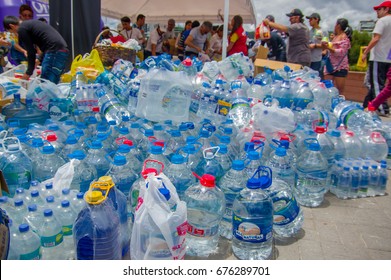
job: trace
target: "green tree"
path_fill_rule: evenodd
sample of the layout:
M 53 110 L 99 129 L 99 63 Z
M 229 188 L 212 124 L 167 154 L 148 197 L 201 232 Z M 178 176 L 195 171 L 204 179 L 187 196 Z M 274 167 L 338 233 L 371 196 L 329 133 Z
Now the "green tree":
M 351 70 L 359 70 L 364 71 L 367 69 L 357 69 L 356 65 L 359 57 L 360 51 L 360 47 L 363 46 L 367 46 L 371 39 L 371 34 L 367 32 L 360 32 L 354 29 L 352 37 L 351 48 L 349 52 L 349 65 L 351 66 Z

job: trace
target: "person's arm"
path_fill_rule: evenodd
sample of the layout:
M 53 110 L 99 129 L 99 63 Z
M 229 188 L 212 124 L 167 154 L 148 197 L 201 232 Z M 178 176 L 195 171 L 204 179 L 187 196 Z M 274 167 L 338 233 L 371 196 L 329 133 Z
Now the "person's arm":
M 376 46 L 376 45 L 379 41 L 381 39 L 381 35 L 376 33 L 373 36 L 373 37 L 368 45 L 364 50 L 362 56 L 362 61 L 364 61 L 366 60 L 368 55 L 372 48 Z
M 186 38 L 185 45 L 189 46 L 189 47 L 194 49 L 198 51 L 196 52 L 202 52 L 202 49 L 197 46 L 194 44 L 193 43 L 193 37 L 194 36 L 190 35 Z
M 288 27 L 284 25 L 272 22 L 267 19 L 265 19 L 263 20 L 264 24 L 265 24 L 271 27 L 272 28 L 279 30 L 279 31 L 287 33 L 288 31 Z
M 231 35 L 228 47 L 227 48 L 227 53 L 231 50 L 236 42 L 239 38 L 238 34 L 236 33 L 235 33 Z
M 0 46 L 6 47 L 10 47 L 11 45 L 11 44 L 8 40 L 1 38 L 0 39 Z
M 18 34 L 19 38 L 19 42 L 23 43 L 24 46 L 27 51 L 27 55 L 28 67 L 25 74 L 23 75 L 22 79 L 24 79 L 28 80 L 31 75 L 32 75 L 35 68 L 36 50 L 32 40 L 29 35 L 27 31 L 27 30 L 19 28 Z

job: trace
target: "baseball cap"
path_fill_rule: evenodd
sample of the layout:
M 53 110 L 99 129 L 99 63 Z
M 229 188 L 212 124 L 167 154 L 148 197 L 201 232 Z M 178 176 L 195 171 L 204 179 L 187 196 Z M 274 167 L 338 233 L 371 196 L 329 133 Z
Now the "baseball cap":
M 299 9 L 293 9 L 290 13 L 286 14 L 288 17 L 297 16 L 303 17 L 304 16 L 301 10 Z
M 391 8 L 391 1 L 385 1 L 381 3 L 381 4 L 372 8 L 375 10 L 377 10 L 383 7 L 386 7 Z
M 319 14 L 317 13 L 313 13 L 309 16 L 306 16 L 307 19 L 314 18 L 319 19 L 317 20 L 321 20 L 321 18 Z
M 266 18 L 270 21 L 274 22 L 275 20 L 274 16 L 272 15 L 268 15 L 264 18 Z

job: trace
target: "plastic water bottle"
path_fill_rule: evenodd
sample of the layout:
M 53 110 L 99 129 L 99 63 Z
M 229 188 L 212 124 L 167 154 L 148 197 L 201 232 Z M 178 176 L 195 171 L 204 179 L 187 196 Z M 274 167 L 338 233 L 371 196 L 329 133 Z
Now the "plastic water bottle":
M 76 213 L 80 213 L 80 212 L 86 205 L 86 203 L 84 199 L 84 193 L 82 192 L 78 192 L 75 197 L 71 200 L 71 203 Z
M 172 130 L 170 133 L 171 137 L 167 140 L 165 150 L 163 153 L 169 159 L 176 153 L 178 153 L 179 149 L 183 148 L 186 144 L 186 143 L 179 130 Z
M 3 147 L 5 151 L 4 157 L 1 162 L 1 167 L 4 178 L 8 186 L 9 191 L 8 196 L 13 197 L 17 188 L 21 187 L 25 189 L 29 188 L 32 177 L 33 166 L 31 160 L 21 151 L 20 144 L 17 138 L 5 138 L 3 141 Z
M 228 116 L 233 120 L 235 125 L 240 128 L 247 126 L 250 122 L 252 114 L 248 99 L 246 92 L 242 88 L 242 82 L 231 82 L 232 96 L 232 106 L 229 112 Z
M 247 179 L 244 169 L 244 162 L 241 160 L 234 160 L 231 168 L 221 179 L 219 183 L 220 188 L 224 193 L 226 201 L 226 209 L 222 220 L 220 226 L 220 235 L 228 239 L 232 240 L 232 208 L 234 200 L 241 190 L 246 187 Z
M 327 161 L 320 152 L 321 148 L 316 139 L 307 139 L 305 142 L 308 149 L 297 159 L 295 179 L 294 195 L 299 203 L 304 206 L 311 207 L 318 207 L 323 201 L 326 190 L 328 171 L 328 165 Z
M 70 95 L 71 97 L 76 95 L 77 88 L 87 84 L 88 82 L 88 81 L 85 75 L 80 71 L 78 71 L 72 78 L 72 80 L 70 84 Z
M 65 255 L 65 259 L 75 259 L 75 247 L 73 237 L 73 226 L 77 216 L 76 212 L 74 211 L 72 207 L 70 207 L 70 202 L 67 200 L 63 200 L 61 203 L 61 207 L 58 213 L 58 217 L 61 223 L 63 236 L 64 250 L 63 254 Z
M 258 168 L 262 165 L 261 162 L 261 154 L 256 151 L 250 151 L 247 155 L 247 162 L 245 162 L 245 172 L 247 176 L 246 180 L 247 179 L 251 178 Z
M 209 174 L 214 176 L 217 182 L 218 181 L 219 181 L 222 176 L 224 175 L 224 171 L 221 165 L 216 158 L 216 152 L 218 152 L 219 148 L 220 147 L 210 147 L 212 148 L 204 149 L 203 152 L 204 158 L 200 161 L 195 169 L 195 173 L 198 174 Z M 215 150 L 215 153 L 213 153 L 213 150 Z
M 266 164 L 266 166 L 270 167 L 272 171 L 273 179 L 277 178 L 281 180 L 286 182 L 290 187 L 293 187 L 294 183 L 294 172 L 291 160 L 288 156 L 287 154 L 287 150 L 286 149 L 282 147 L 278 147 L 275 152 L 274 154 L 272 151 L 272 154 L 268 160 Z
M 12 96 L 14 97 L 13 102 L 6 105 L 2 108 L 2 115 L 6 116 L 5 117 L 5 120 L 7 120 L 11 118 L 17 113 L 21 111 L 25 110 L 26 106 L 25 105 L 21 103 L 21 95 L 18 93 L 16 93 Z
M 346 166 L 344 166 L 342 171 L 340 175 L 339 175 L 337 187 L 335 191 L 335 195 L 339 198 L 341 199 L 345 199 L 349 198 L 349 192 L 351 188 L 351 178 L 350 167 Z
M 43 222 L 39 230 L 39 234 L 41 238 L 42 254 L 42 259 L 47 260 L 60 260 L 65 259 L 64 250 L 63 235 L 62 230 L 62 226 L 58 219 L 54 215 L 52 209 L 44 209 L 44 217 Z
M 192 174 L 190 167 L 186 163 L 186 159 L 182 155 L 178 154 L 174 154 L 171 159 L 171 165 L 165 170 L 165 174 L 170 180 L 175 187 L 178 195 L 181 200 L 183 200 L 185 191 L 192 185 L 196 182 L 196 178 Z
M 215 116 L 215 112 L 217 105 L 217 99 L 213 94 L 211 87 L 209 83 L 204 82 L 201 89 L 200 89 L 198 109 L 196 112 L 198 118 L 208 118 L 213 119 Z M 197 105 L 193 103 L 191 109 L 195 111 L 197 107 Z
M 348 130 L 346 131 L 341 131 L 341 137 L 345 147 L 345 157 L 348 158 L 360 158 L 363 154 L 363 145 L 360 139 L 353 131 Z
M 114 158 L 110 168 L 106 175 L 111 177 L 116 187 L 117 188 L 126 196 L 130 195 L 129 194 L 130 189 L 133 184 L 138 178 L 139 177 L 127 163 L 126 158 L 125 156 L 117 155 Z
M 49 113 L 45 111 L 37 109 L 33 104 L 33 100 L 27 97 L 26 102 L 26 108 L 27 109 L 16 112 L 13 116 L 13 118 L 18 120 L 19 122 L 19 126 L 22 128 L 28 127 L 29 124 L 36 123 L 43 125 L 47 119 L 51 118 L 50 117 Z
M 27 206 L 30 198 L 29 191 L 19 187 L 19 188 L 16 189 L 14 197 L 13 196 L 14 201 L 19 199 L 23 201 Z
M 30 228 L 28 224 L 22 223 L 24 224 L 19 225 L 19 230 L 14 237 L 12 241 L 13 249 L 16 255 L 16 259 L 23 260 L 40 260 L 42 256 L 41 255 L 41 248 L 40 237 L 34 232 Z
M 92 260 L 96 259 L 111 260 L 117 260 L 121 259 L 121 245 L 119 219 L 118 215 L 114 209 L 111 201 L 107 197 L 107 191 L 103 190 L 105 195 L 97 187 L 100 185 L 95 183 L 94 188 L 86 193 L 86 198 L 87 206 L 82 209 L 75 222 L 73 228 L 73 236 L 75 241 L 76 255 L 76 259 L 81 260 Z
M 361 197 L 365 197 L 368 195 L 369 181 L 370 174 L 369 172 L 369 168 L 367 165 L 363 165 L 362 168 L 361 172 L 358 196 Z
M 385 163 L 381 163 L 380 169 L 379 172 L 379 178 L 377 188 L 375 188 L 375 191 L 376 195 L 385 195 L 386 188 L 388 180 L 387 164 Z
M 334 146 L 334 164 L 336 160 L 337 161 L 338 161 L 345 157 L 346 151 L 345 146 L 342 140 L 341 136 L 341 132 L 338 130 L 334 129 L 329 133 L 330 139 L 333 142 Z
M 95 168 L 97 173 L 97 177 L 103 176 L 106 174 L 110 167 L 110 163 L 105 158 L 106 154 L 103 148 L 102 142 L 98 140 L 94 140 L 89 146 L 90 150 L 89 148 L 85 161 L 88 165 L 96 167 Z
M 322 154 L 326 159 L 328 163 L 328 167 L 331 168 L 331 167 L 334 163 L 335 157 L 335 152 L 334 145 L 330 137 L 326 132 L 327 131 L 326 127 L 322 126 L 316 126 L 314 131 L 317 135 L 316 138 L 321 148 L 321 152 Z
M 379 175 L 378 166 L 375 164 L 373 164 L 369 172 L 369 183 L 367 195 L 370 196 L 376 196 L 376 189 L 378 188 L 379 180 Z
M 187 249 L 186 254 L 190 256 L 199 256 L 206 257 L 216 252 L 219 238 L 219 225 L 224 215 L 226 202 L 225 201 L 224 193 L 215 185 L 215 177 L 209 174 L 205 174 L 200 178 L 200 182 L 190 187 L 185 191 L 184 200 L 187 205 L 188 228 L 187 243 Z
M 166 168 L 171 164 L 167 158 L 167 157 L 163 155 L 163 150 L 161 146 L 151 146 L 149 155 L 146 159 L 148 162 L 146 166 L 148 168 L 154 168 L 158 170 L 160 168 L 160 164 L 156 163 L 159 162 L 163 163 L 165 168 Z
M 127 164 L 136 174 L 139 174 L 141 172 L 142 164 L 142 163 L 135 153 L 131 152 L 133 149 L 133 151 L 137 149 L 132 145 L 121 144 L 118 149 L 114 157 L 117 155 L 125 156 Z
M 81 150 L 76 150 L 72 153 L 68 155 L 70 159 L 77 159 L 79 162 L 79 164 L 75 166 L 74 171 L 73 179 L 70 186 L 71 190 L 76 190 L 82 192 L 86 192 L 89 188 L 91 183 L 98 178 L 97 170 L 94 166 L 89 164 L 86 160 L 86 154 Z
M 45 202 L 39 191 L 40 190 L 34 189 L 30 191 L 29 205 L 34 204 L 35 204 L 39 207 L 41 207 L 43 206 Z
M 14 222 L 14 224 L 18 226 L 19 225 L 23 223 L 23 220 L 27 213 L 27 207 L 24 203 L 24 201 L 20 199 L 16 199 L 15 201 L 14 199 L 14 207 L 9 209 L 9 211 L 8 209 L 9 215 Z
M 39 207 L 35 204 L 32 204 L 28 205 L 28 211 L 25 217 L 23 222 L 28 223 L 30 227 L 35 233 L 39 234 L 39 229 L 42 224 L 43 220 L 42 209 L 41 211 L 42 207 L 43 206 Z
M 59 218 L 58 215 L 61 208 L 61 202 L 58 197 L 56 197 L 52 195 L 48 196 L 45 198 L 46 202 L 44 206 L 44 209 L 51 209 L 56 217 L 57 218 Z
M 293 109 L 297 111 L 300 111 L 307 108 L 307 106 L 313 102 L 314 100 L 314 96 L 310 88 L 308 83 L 305 82 L 300 84 L 298 89 L 295 94 L 293 98 Z
M 41 194 L 42 192 L 42 196 L 46 201 L 46 197 L 51 196 L 56 196 L 57 194 L 53 187 L 53 183 L 51 182 L 49 182 L 44 185 L 42 185 Z
M 75 135 L 70 134 L 67 138 L 65 142 L 65 144 L 63 148 L 60 152 L 60 156 L 67 162 L 69 161 L 69 155 L 73 153 L 76 150 L 80 150 L 82 149 L 80 145 L 78 144 L 78 140 Z
M 33 167 L 33 169 L 34 179 L 39 181 L 42 182 L 48 179 L 53 178 L 55 174 L 60 167 L 65 164 L 65 160 L 55 153 L 55 150 L 53 146 L 44 146 L 41 151 L 43 155 L 41 158 L 41 161 L 36 163 Z
M 107 92 L 101 87 L 96 90 L 96 95 L 98 96 L 99 100 L 100 112 L 103 114 L 107 121 L 115 121 L 118 125 L 122 120 L 122 116 L 125 115 L 129 117 L 130 117 L 130 114 L 126 107 L 119 101 L 119 99 L 109 92 Z
M 380 132 L 374 131 L 364 137 L 361 138 L 362 143 L 365 148 L 363 150 L 363 157 L 369 157 L 374 160 L 380 162 L 381 160 L 385 160 L 388 154 L 388 146 L 385 139 L 384 138 L 381 134 Z
M 266 259 L 270 259 L 272 255 L 273 227 L 273 204 L 271 198 L 263 189 L 270 185 L 270 180 L 264 180 L 259 174 L 258 169 L 253 176 L 248 180 L 246 186 L 236 197 L 233 204 L 233 213 L 232 220 L 233 232 L 232 249 L 235 256 L 240 259 L 253 260 Z
M 360 173 L 359 166 L 353 166 L 353 168 L 351 172 L 351 185 L 349 191 L 349 198 L 357 198 L 358 196 L 359 189 L 360 183 Z
M 216 154 L 216 158 L 217 160 L 220 164 L 223 170 L 224 174 L 231 168 L 232 164 L 232 159 L 228 153 L 228 149 L 226 145 L 220 143 L 218 153 Z

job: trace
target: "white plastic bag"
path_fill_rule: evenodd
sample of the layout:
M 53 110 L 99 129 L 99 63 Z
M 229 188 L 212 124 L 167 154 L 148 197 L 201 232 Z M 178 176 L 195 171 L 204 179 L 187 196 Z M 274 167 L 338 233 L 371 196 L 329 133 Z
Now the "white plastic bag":
M 59 168 L 56 172 L 54 176 L 54 178 L 49 179 L 43 182 L 42 181 L 42 185 L 53 182 L 53 188 L 56 192 L 59 197 L 62 193 L 62 189 L 69 189 L 74 176 L 74 171 L 76 167 L 80 164 L 80 161 L 76 159 L 71 159 L 71 160 Z
M 192 91 L 192 86 L 191 81 L 183 71 L 174 72 L 163 69 L 151 69 L 140 82 L 140 89 L 138 95 L 138 99 L 136 111 L 136 116 L 142 118 L 157 122 L 165 120 L 171 120 L 178 123 L 189 121 L 189 110 Z
M 292 110 L 288 108 L 279 108 L 277 104 L 273 102 L 270 107 L 263 103 L 259 103 L 253 106 L 252 110 L 254 121 L 253 125 L 255 129 L 257 129 L 265 133 L 268 138 L 272 136 L 276 132 L 280 131 L 291 132 L 296 128 L 296 124 L 294 118 L 294 114 Z
M 131 259 L 138 260 L 148 259 L 173 260 L 177 260 L 184 259 L 185 251 L 185 238 L 187 231 L 187 210 L 186 203 L 179 200 L 175 187 L 163 173 L 156 176 L 153 174 L 148 174 L 145 186 L 141 188 L 136 209 L 131 241 L 130 247 Z M 171 196 L 168 202 L 159 190 L 161 188 L 168 190 Z M 176 205 L 175 209 L 169 206 Z
M 57 86 L 57 85 L 48 80 L 38 78 L 34 79 L 33 79 L 30 85 L 25 98 L 29 98 L 33 99 L 33 104 L 37 106 L 40 110 L 49 111 L 49 103 L 50 99 L 58 98 L 61 97 L 61 92 Z

